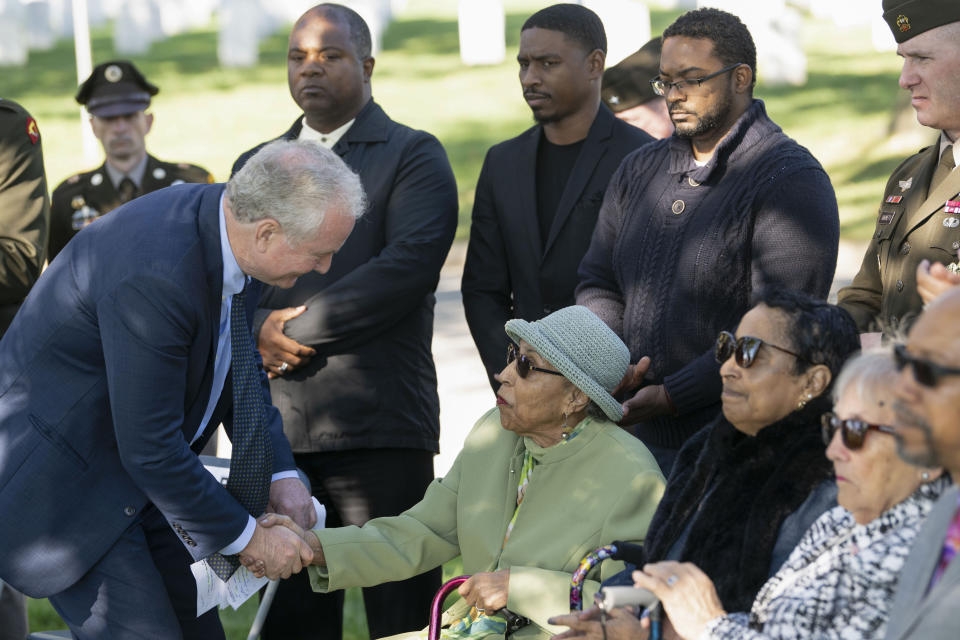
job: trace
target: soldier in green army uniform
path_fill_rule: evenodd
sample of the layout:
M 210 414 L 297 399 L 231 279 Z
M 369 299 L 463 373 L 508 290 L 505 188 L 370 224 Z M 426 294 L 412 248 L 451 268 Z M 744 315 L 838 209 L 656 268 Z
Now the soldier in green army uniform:
M 898 42 L 897 54 L 904 58 L 899 86 L 911 92 L 911 101 L 920 124 L 940 131 L 939 141 L 902 162 L 888 180 L 880 207 L 875 231 L 859 271 L 852 284 L 839 292 L 838 304 L 853 315 L 861 332 L 890 334 L 907 330 L 924 305 L 917 282 L 918 277 L 929 279 L 929 264 L 956 263 L 960 242 L 960 171 L 955 169 L 960 157 L 960 2 L 956 0 L 883 0 L 884 17 Z M 936 266 L 933 272 L 947 280 L 944 267 Z M 880 337 L 874 335 L 863 340 L 867 344 Z
M 9 325 L 19 306 L 40 274 L 45 260 L 45 251 L 50 219 L 50 206 L 48 198 L 39 130 L 36 122 L 22 106 L 12 101 L 0 99 L 0 338 Z
M 213 182 L 213 176 L 203 168 L 192 164 L 164 162 L 147 153 L 144 140 L 153 123 L 153 115 L 145 112 L 159 88 L 148 82 L 132 62 L 119 60 L 106 62 L 95 67 L 89 78 L 79 87 L 76 97 L 78 103 L 86 105 L 94 133 L 101 143 L 106 156 L 105 163 L 93 171 L 73 175 L 58 186 L 52 195 L 52 218 L 48 256 L 51 261 L 80 229 L 129 200 L 164 187 L 187 182 Z
M 0 338 L 4 334 L 20 305 L 41 272 L 44 262 L 50 215 L 39 128 L 33 117 L 18 103 L 0 98 Z M 0 582 L 0 640 L 21 640 L 27 635 L 27 620 L 24 596 Z

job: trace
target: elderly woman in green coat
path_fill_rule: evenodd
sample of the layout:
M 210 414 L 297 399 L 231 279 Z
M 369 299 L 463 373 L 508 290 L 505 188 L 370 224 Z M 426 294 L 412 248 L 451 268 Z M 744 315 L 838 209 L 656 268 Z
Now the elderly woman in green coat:
M 627 370 L 630 353 L 620 339 L 584 306 L 564 307 L 539 321 L 509 320 L 505 330 L 512 340 L 504 369 L 498 376 L 497 406 L 478 420 L 447 476 L 432 482 L 422 501 L 398 516 L 374 519 L 362 526 L 306 531 L 318 566 L 309 568 L 312 587 L 321 592 L 406 579 L 461 555 L 465 572 L 473 576 L 459 587 L 460 598 L 444 613 L 444 638 L 504 637 L 509 611 L 531 622 L 511 635 L 518 640 L 546 638 L 563 629 L 548 624 L 546 618 L 567 607 L 571 578 L 583 556 L 602 545 L 623 539 L 641 543 L 664 488 L 664 479 L 652 455 L 641 442 L 617 427 L 623 411 L 611 394 Z M 583 593 L 591 599 L 601 580 L 619 571 L 623 563 L 608 561 L 589 574 Z M 288 518 L 266 515 L 265 523 L 296 527 Z

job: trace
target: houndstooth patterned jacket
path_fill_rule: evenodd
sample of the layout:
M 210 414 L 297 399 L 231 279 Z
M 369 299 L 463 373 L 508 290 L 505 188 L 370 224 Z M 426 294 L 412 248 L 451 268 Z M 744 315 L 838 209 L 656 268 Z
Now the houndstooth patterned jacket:
M 749 614 L 735 613 L 712 620 L 698 640 L 864 640 L 882 638 L 899 575 L 916 535 L 938 496 L 949 484 L 944 478 L 923 485 L 911 496 L 866 525 L 858 525 L 850 513 L 841 507 L 836 507 L 825 513 L 812 525 L 781 569 L 761 588 Z

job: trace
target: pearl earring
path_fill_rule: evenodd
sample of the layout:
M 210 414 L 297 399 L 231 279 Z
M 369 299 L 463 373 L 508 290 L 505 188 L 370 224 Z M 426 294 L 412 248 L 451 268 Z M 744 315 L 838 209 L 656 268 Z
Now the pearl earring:
M 561 426 L 561 439 L 566 440 L 570 434 L 570 430 L 567 423 L 568 416 L 565 412 L 563 415 L 563 422 Z

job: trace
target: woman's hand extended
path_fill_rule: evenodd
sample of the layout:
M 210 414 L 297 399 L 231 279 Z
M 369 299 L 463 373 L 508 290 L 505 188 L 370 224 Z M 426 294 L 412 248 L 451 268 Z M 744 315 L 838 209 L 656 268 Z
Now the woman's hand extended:
M 458 588 L 458 593 L 467 603 L 476 608 L 479 612 L 492 614 L 499 609 L 506 608 L 509 584 L 509 569 L 502 569 L 494 572 L 483 572 L 474 574 Z
M 708 576 L 693 563 L 662 562 L 644 565 L 643 570 L 632 573 L 636 586 L 650 590 L 659 598 L 669 619 L 678 635 L 686 640 L 691 640 L 700 636 L 709 621 L 726 614 L 719 599 L 714 585 Z

